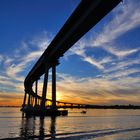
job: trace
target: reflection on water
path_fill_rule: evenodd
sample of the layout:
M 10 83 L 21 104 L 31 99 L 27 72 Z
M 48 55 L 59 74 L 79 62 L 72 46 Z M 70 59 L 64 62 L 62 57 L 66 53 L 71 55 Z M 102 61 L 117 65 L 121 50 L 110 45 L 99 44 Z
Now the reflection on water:
M 44 117 L 40 117 L 40 124 L 39 135 L 40 139 L 43 139 L 44 137 Z
M 41 139 L 39 140 L 47 139 L 74 140 L 72 139 L 81 140 L 92 140 L 90 139 L 99 140 L 140 140 L 140 110 L 105 110 L 91 109 L 93 110 L 88 109 L 86 114 L 80 114 L 81 110 L 76 109 L 72 110 L 69 110 L 69 113 L 67 117 L 61 116 L 54 118 L 56 117 L 28 117 L 22 116 L 21 111 L 20 113 L 20 108 L 0 108 L 0 139 L 4 138 L 11 139 L 9 138 L 26 139 L 35 139 L 33 140 Z
M 56 117 L 54 116 L 52 116 L 51 119 L 50 131 L 51 137 L 52 138 L 54 139 L 56 134 L 55 126 L 56 124 Z
M 29 139 L 40 138 L 38 139 L 42 140 L 46 137 L 50 137 L 51 139 L 55 139 L 56 132 L 55 127 L 56 121 L 56 117 L 54 116 L 50 117 L 51 121 L 49 129 L 50 134 L 46 135 L 45 133 L 44 118 L 43 116 L 39 117 L 39 129 L 37 127 L 36 129 L 36 120 L 38 123 L 38 120 L 35 119 L 37 118 L 32 116 L 28 117 L 30 116 L 24 116 L 23 114 L 22 118 L 20 132 L 20 137 L 23 138 Z M 39 130 L 38 136 L 37 134 L 36 136 L 36 132 L 38 131 Z

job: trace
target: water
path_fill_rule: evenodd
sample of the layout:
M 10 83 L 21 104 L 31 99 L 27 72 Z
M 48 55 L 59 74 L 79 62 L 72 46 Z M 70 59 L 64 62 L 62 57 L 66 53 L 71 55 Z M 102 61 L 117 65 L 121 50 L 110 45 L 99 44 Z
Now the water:
M 64 117 L 65 116 L 61 116 L 54 118 L 49 117 L 41 118 L 39 117 L 23 118 L 19 108 L 8 108 L 2 107 L 4 108 L 0 108 L 0 139 L 7 138 L 15 138 L 19 139 L 23 138 L 32 139 L 52 139 L 77 140 L 132 140 L 140 140 L 140 110 L 113 110 L 109 109 L 105 110 L 99 109 L 88 109 L 86 114 L 80 114 L 81 110 L 77 109 L 69 110 L 69 115 Z

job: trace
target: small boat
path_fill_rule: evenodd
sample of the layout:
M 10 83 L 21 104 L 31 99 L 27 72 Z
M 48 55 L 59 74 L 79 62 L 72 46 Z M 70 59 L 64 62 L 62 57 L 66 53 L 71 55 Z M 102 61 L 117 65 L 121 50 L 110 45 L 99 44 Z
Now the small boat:
M 86 114 L 86 111 L 84 110 L 80 112 L 83 114 Z

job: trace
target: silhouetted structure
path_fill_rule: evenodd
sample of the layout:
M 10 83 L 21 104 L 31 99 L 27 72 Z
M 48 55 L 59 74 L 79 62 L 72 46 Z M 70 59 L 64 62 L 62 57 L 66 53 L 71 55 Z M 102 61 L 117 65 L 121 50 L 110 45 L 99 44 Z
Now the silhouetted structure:
M 25 92 L 22 110 L 27 113 L 30 113 L 36 115 L 66 115 L 68 111 L 61 111 L 57 110 L 56 101 L 56 67 L 59 63 L 59 58 L 63 56 L 66 51 L 75 43 L 87 32 L 94 26 L 107 14 L 117 5 L 122 1 L 120 0 L 82 0 L 76 9 L 69 18 L 64 25 L 57 35 L 55 37 L 48 47 L 28 74 L 24 82 Z M 52 100 L 50 100 L 46 99 L 47 90 L 48 78 L 48 72 L 51 67 L 52 69 Z M 44 74 L 44 79 L 42 96 L 40 97 L 38 94 L 38 81 L 43 74 Z M 46 101 L 51 101 L 52 103 L 51 107 L 48 109 L 46 109 Z M 35 84 L 35 93 L 32 88 L 34 82 Z M 78 106 L 83 106 L 79 104 Z M 76 104 L 72 104 L 70 105 L 74 105 Z

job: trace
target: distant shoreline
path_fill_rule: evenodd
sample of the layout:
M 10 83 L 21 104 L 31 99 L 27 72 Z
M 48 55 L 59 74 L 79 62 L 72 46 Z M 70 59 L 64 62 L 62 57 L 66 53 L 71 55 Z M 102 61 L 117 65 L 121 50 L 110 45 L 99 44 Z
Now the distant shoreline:
M 18 108 L 22 106 L 0 106 L 1 107 L 11 107 L 12 108 L 13 107 Z
M 82 108 L 89 109 L 140 109 L 140 106 L 138 105 L 84 105 L 86 106 Z M 13 108 L 11 107 L 18 108 L 22 106 L 20 106 L 0 106 L 2 109 L 2 107 L 6 107 Z M 68 108 L 66 106 L 63 108 Z M 73 106 L 72 108 L 77 108 Z
M 97 109 L 140 109 L 140 106 L 136 105 L 86 105 L 86 108 Z

